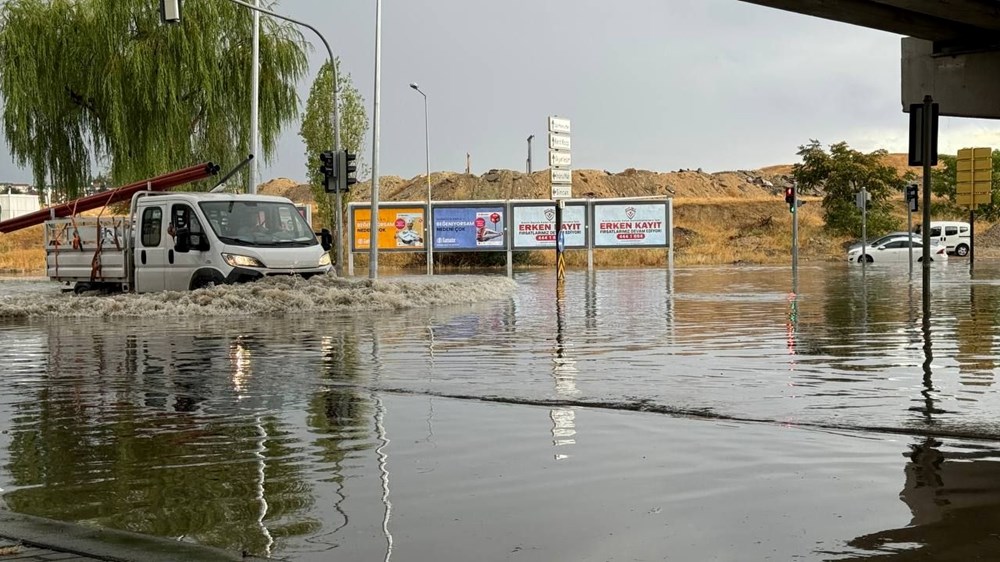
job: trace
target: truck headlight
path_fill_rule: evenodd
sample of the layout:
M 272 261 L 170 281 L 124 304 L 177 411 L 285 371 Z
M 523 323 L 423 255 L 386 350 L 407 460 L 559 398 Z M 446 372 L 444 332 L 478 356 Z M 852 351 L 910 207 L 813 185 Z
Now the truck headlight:
M 232 267 L 249 267 L 262 268 L 266 267 L 261 261 L 254 257 L 236 254 L 223 253 L 222 256 L 225 262 Z
M 320 258 L 318 264 L 319 267 L 329 266 L 332 262 L 329 253 L 324 252 Z

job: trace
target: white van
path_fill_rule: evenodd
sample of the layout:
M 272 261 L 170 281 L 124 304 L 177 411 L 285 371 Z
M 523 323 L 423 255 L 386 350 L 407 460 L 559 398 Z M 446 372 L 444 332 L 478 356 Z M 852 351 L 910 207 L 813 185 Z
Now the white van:
M 208 286 L 252 281 L 274 275 L 297 275 L 305 278 L 329 273 L 332 268 L 329 254 L 330 240 L 326 232 L 320 242 L 297 208 L 286 198 L 260 195 L 139 191 L 133 195 L 129 217 L 70 217 L 45 221 L 47 275 L 52 280 L 73 284 L 77 293 L 91 290 L 148 292 L 192 290 Z
M 931 221 L 930 226 L 930 237 L 932 241 L 937 240 L 941 244 L 946 246 L 948 252 L 963 257 L 968 255 L 972 245 L 971 232 L 971 227 L 968 222 L 950 221 Z M 917 225 L 914 232 L 921 235 L 921 225 Z

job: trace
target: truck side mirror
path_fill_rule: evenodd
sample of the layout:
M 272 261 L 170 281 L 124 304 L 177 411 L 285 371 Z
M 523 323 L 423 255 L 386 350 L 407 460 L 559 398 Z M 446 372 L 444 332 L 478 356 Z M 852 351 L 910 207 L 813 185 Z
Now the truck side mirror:
M 185 253 L 191 251 L 191 236 L 190 229 L 186 228 L 177 228 L 175 234 L 175 244 L 174 249 L 178 252 Z
M 203 231 L 202 233 L 189 235 L 192 240 L 192 246 L 195 250 L 202 251 L 208 251 L 210 248 L 210 244 L 207 236 Z
M 324 228 L 320 233 L 320 242 L 322 247 L 325 251 L 329 251 L 332 247 L 332 235 L 329 230 Z

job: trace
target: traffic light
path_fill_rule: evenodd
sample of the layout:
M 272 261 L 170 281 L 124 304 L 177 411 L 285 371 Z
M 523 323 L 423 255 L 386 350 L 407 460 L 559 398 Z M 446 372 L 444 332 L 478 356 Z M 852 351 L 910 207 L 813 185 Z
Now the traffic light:
M 785 190 L 785 201 L 789 206 L 789 211 L 794 213 L 795 207 L 795 187 L 786 187 Z
M 906 200 L 908 204 L 909 210 L 912 212 L 917 212 L 919 208 L 918 201 L 918 188 L 917 184 L 909 184 L 906 189 Z
M 345 192 L 349 191 L 351 186 L 357 183 L 356 174 L 357 167 L 356 162 L 357 155 L 350 153 L 346 150 L 343 150 L 338 153 L 337 172 L 336 176 L 337 182 L 337 189 Z
M 330 151 L 325 151 L 320 154 L 320 158 L 321 164 L 318 171 L 323 175 L 324 189 L 327 192 L 333 192 L 336 188 L 336 174 L 334 153 Z

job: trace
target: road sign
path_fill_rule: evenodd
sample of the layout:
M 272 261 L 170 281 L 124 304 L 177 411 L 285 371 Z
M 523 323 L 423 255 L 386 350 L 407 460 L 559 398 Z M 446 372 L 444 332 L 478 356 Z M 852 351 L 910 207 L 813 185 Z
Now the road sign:
M 938 136 L 939 104 L 932 102 L 930 114 L 930 137 L 925 140 L 923 131 L 924 109 L 924 104 L 911 104 L 909 108 L 909 142 L 908 165 L 913 166 L 922 166 L 924 150 L 929 143 L 930 160 L 929 165 L 933 166 L 938 164 Z
M 567 169 L 561 169 L 553 168 L 550 172 L 551 183 L 555 184 L 559 183 L 572 184 L 572 174 L 571 170 Z
M 549 124 L 548 131 L 553 132 L 567 134 L 567 135 L 571 133 L 571 123 L 569 119 L 562 118 L 551 116 L 549 119 Z
M 973 207 L 992 201 L 992 149 L 984 147 L 959 149 L 956 161 L 956 199 L 958 204 Z
M 557 133 L 549 132 L 549 148 L 557 150 L 571 150 L 571 141 L 570 136 Z
M 570 166 L 572 162 L 571 157 L 571 153 L 567 152 L 550 152 L 549 154 L 550 166 L 557 167 L 566 167 Z
M 548 118 L 549 138 L 549 158 L 551 169 L 550 175 L 551 187 L 551 197 L 555 200 L 572 198 L 572 174 L 569 168 L 571 164 L 571 141 L 570 132 L 571 128 L 569 119 L 551 116 Z
M 551 187 L 551 199 L 568 199 L 572 197 L 572 184 L 557 184 L 553 183 Z

